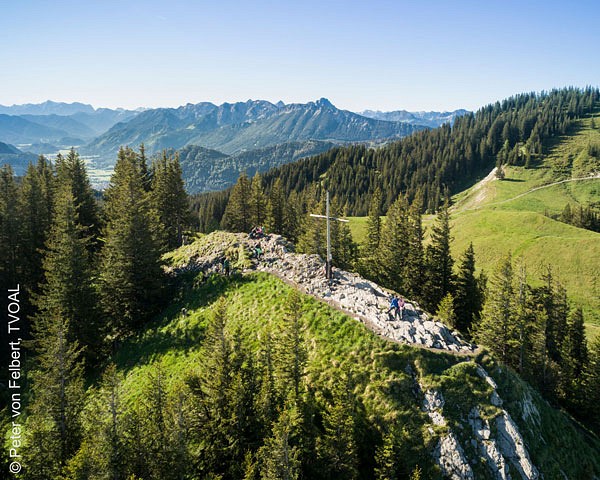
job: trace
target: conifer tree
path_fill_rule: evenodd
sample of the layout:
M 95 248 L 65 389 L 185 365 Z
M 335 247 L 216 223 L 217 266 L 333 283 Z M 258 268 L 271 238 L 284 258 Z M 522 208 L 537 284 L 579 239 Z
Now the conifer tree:
M 46 247 L 46 253 L 43 260 L 43 282 L 40 288 L 40 293 L 36 300 L 39 311 L 36 321 L 41 329 L 46 318 L 59 316 L 66 321 L 70 329 L 67 336 L 67 341 L 77 341 L 79 345 L 86 347 L 86 357 L 90 367 L 96 363 L 100 353 L 102 334 L 100 330 L 96 308 L 97 300 L 92 278 L 89 248 L 90 239 L 84 233 L 85 228 L 78 223 L 78 214 L 71 188 L 67 185 L 62 187 L 56 194 L 55 213 Z
M 73 147 L 65 157 L 59 154 L 56 161 L 57 187 L 67 185 L 71 188 L 78 215 L 77 223 L 85 228 L 81 234 L 92 238 L 96 238 L 100 230 L 100 225 L 98 207 L 89 180 L 84 162 Z M 93 243 L 89 247 L 96 249 L 97 245 Z
M 162 273 L 160 265 L 160 251 L 158 242 L 155 236 L 158 221 L 150 209 L 148 195 L 143 187 L 143 180 L 136 154 L 131 149 L 121 149 L 110 185 L 106 192 L 105 210 L 107 223 L 104 235 L 105 242 L 102 252 L 100 275 L 100 286 L 103 308 L 109 320 L 109 324 L 113 337 L 131 333 L 154 313 L 161 299 L 162 285 Z
M 292 290 L 288 295 L 284 306 L 283 327 L 277 343 L 278 347 L 277 354 L 277 368 L 276 372 L 279 382 L 280 397 L 284 399 L 291 395 L 294 401 L 298 402 L 300 398 L 307 359 L 306 347 L 304 341 L 304 326 L 302 318 L 302 301 L 299 294 L 296 290 Z
M 583 313 L 580 307 L 573 310 L 570 315 L 568 320 L 567 329 L 562 347 L 561 395 L 571 404 L 579 404 L 583 399 L 581 388 L 584 372 L 589 359 L 586 339 Z
M 406 273 L 406 258 L 409 247 L 408 240 L 408 205 L 405 197 L 399 196 L 389 208 L 386 221 L 382 229 L 381 240 L 379 252 L 379 264 L 382 271 L 382 276 L 387 286 L 397 291 L 404 292 L 406 283 L 404 276 Z
M 406 257 L 405 271 L 404 275 L 405 279 L 405 293 L 409 298 L 414 299 L 421 300 L 423 295 L 423 280 L 425 269 L 423 239 L 424 233 L 421 214 L 422 208 L 422 196 L 419 192 L 410 207 L 408 214 L 408 251 Z
M 22 231 L 21 242 L 23 261 L 22 281 L 30 291 L 35 292 L 42 279 L 42 253 L 48 233 L 50 218 L 43 215 L 48 212 L 41 184 L 38 171 L 33 164 L 29 164 L 27 171 L 22 180 L 20 189 L 19 204 Z
M 250 205 L 251 199 L 251 184 L 246 173 L 242 173 L 233 188 L 223 216 L 222 225 L 225 229 L 236 232 L 249 232 L 251 228 L 251 224 L 252 218 Z
M 262 178 L 258 172 L 252 178 L 250 190 L 251 190 L 249 206 L 250 210 L 250 222 L 252 226 L 263 226 L 267 218 L 267 199 L 264 192 L 262 182 Z
M 437 315 L 440 320 L 444 323 L 452 328 L 457 328 L 457 316 L 455 310 L 455 299 L 451 293 L 447 293 L 438 306 Z
M 274 183 L 269 194 L 267 209 L 267 225 L 269 231 L 279 234 L 283 234 L 285 227 L 285 219 L 286 203 L 282 183 L 280 178 L 277 178 Z
M 25 441 L 24 464 L 29 478 L 36 480 L 59 477 L 68 460 L 78 451 L 81 439 L 81 420 L 80 416 L 85 400 L 83 377 L 83 366 L 78 343 L 68 341 L 69 324 L 65 319 L 58 315 L 54 315 L 41 323 L 34 324 L 33 335 L 33 345 L 36 352 L 36 367 L 32 374 L 32 399 L 29 406 L 29 414 L 25 430 L 27 437 Z
M 378 187 L 373 194 L 369 206 L 367 222 L 367 237 L 361 257 L 360 267 L 362 274 L 377 281 L 378 278 L 378 262 L 376 261 L 378 254 L 381 240 L 382 226 L 381 213 L 382 196 L 381 189 Z
M 20 244 L 19 237 L 20 229 L 19 225 L 20 221 L 18 213 L 18 191 L 14 178 L 12 169 L 8 164 L 0 168 L 0 276 L 0 280 L 6 288 L 13 288 L 18 283 L 17 274 L 20 270 Z
M 451 232 L 449 212 L 449 204 L 448 199 L 438 214 L 435 223 L 432 228 L 431 241 L 426 250 L 426 266 L 425 268 L 426 276 L 423 299 L 428 309 L 435 311 L 439 303 L 446 294 L 452 292 L 453 284 L 453 261 L 450 250 L 451 236 Z
M 153 163 L 151 179 L 151 193 L 152 205 L 158 215 L 160 231 L 163 238 L 164 247 L 167 251 L 182 245 L 183 229 L 190 217 L 188 199 L 184 186 L 181 168 L 178 155 L 169 158 L 165 150 L 161 157 Z M 143 181 L 145 175 L 144 170 L 140 168 L 140 173 Z
M 454 300 L 456 319 L 456 328 L 464 334 L 469 335 L 472 328 L 473 323 L 478 323 L 483 301 L 483 293 L 480 285 L 475 275 L 475 256 L 472 242 L 461 257 L 456 278 Z
M 600 405 L 600 337 L 596 337 L 596 339 L 591 343 L 589 351 L 589 361 L 585 370 L 584 383 L 585 412 L 590 422 L 591 429 L 597 431 L 600 429 L 600 411 L 597 406 Z
M 349 380 L 338 382 L 334 390 L 332 402 L 328 404 L 323 417 L 324 428 L 325 432 L 317 441 L 317 454 L 329 472 L 330 478 L 343 479 L 349 480 L 358 478 L 358 466 L 357 447 L 355 435 L 355 408 Z
M 300 427 L 300 417 L 296 406 L 291 405 L 284 408 L 273 426 L 271 436 L 265 440 L 264 446 L 260 448 L 259 455 L 262 462 L 260 480 L 297 480 L 301 474 L 300 451 L 297 438 Z
M 491 280 L 484 305 L 480 322 L 476 329 L 474 337 L 475 341 L 486 346 L 505 363 L 516 367 L 518 353 L 517 334 L 514 317 L 515 312 L 514 283 L 511 255 L 500 262 Z

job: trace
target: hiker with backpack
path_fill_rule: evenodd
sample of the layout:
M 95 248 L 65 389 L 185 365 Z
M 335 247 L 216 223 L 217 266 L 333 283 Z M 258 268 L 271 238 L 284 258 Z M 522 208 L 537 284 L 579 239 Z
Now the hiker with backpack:
M 391 298 L 390 306 L 387 312 L 388 316 L 389 316 L 391 311 L 394 310 L 394 314 L 392 318 L 397 318 L 399 314 L 400 305 L 399 304 L 399 300 L 397 296 L 396 295 L 392 295 L 392 300 Z

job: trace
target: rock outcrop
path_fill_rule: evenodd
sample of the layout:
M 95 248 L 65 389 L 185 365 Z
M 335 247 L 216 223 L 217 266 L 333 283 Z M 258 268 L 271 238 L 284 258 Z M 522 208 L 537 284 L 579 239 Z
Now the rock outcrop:
M 264 271 L 275 275 L 304 292 L 329 304 L 355 318 L 380 335 L 392 340 L 433 349 L 445 350 L 457 353 L 468 354 L 475 352 L 475 347 L 460 338 L 458 332 L 454 332 L 422 310 L 416 303 L 407 300 L 402 319 L 396 319 L 386 313 L 389 306 L 390 292 L 357 274 L 335 269 L 331 283 L 326 280 L 324 271 L 325 263 L 318 255 L 301 254 L 293 253 L 293 246 L 284 238 L 278 235 L 269 235 L 258 240 L 251 239 L 245 234 L 223 234 L 220 241 L 214 242 L 194 254 L 191 244 L 189 262 L 171 269 L 176 271 L 195 270 L 213 271 L 218 269 L 219 263 L 225 252 L 229 252 L 229 256 L 239 256 L 242 250 L 247 256 L 245 269 Z M 251 258 L 254 249 L 259 243 L 264 253 L 259 261 Z

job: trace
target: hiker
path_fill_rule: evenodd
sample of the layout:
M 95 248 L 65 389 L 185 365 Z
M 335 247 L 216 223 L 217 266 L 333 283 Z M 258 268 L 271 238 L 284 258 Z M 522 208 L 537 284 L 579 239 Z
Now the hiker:
M 180 314 L 181 312 L 181 317 L 186 318 L 188 315 L 187 309 L 185 308 L 186 307 L 182 308 Z
M 398 302 L 398 309 L 397 311 L 399 315 L 399 319 L 402 320 L 403 318 L 403 313 L 405 305 L 405 300 L 400 295 Z
M 221 273 L 228 276 L 229 274 L 230 264 L 228 259 L 224 256 L 220 259 Z
M 388 316 L 389 316 L 391 311 L 394 310 L 394 314 L 392 318 L 397 318 L 399 314 L 399 312 L 400 306 L 398 297 L 395 296 L 397 295 L 392 295 L 392 300 L 391 298 L 390 306 L 387 312 Z
M 263 251 L 260 243 L 258 243 L 255 247 L 254 253 L 257 260 L 260 261 Z

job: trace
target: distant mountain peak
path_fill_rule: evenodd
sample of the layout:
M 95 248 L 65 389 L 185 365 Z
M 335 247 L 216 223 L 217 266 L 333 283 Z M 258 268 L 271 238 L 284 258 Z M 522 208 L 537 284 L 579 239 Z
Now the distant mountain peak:
M 320 107 L 326 107 L 335 108 L 333 104 L 326 98 L 323 97 L 321 98 L 315 102 L 316 105 Z

